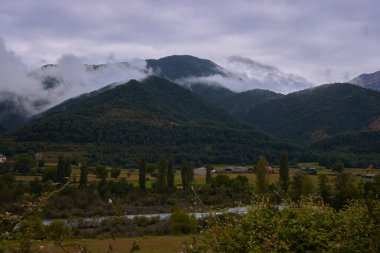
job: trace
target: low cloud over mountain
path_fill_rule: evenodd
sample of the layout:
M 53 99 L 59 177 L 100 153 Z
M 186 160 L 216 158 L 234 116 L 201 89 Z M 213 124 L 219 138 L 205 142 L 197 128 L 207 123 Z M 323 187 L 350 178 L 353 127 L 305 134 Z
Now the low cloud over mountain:
M 3 40 L 0 40 L 0 58 L 4 60 L 0 61 L 0 91 L 7 100 L 10 109 L 13 102 L 14 107 L 21 108 L 24 113 L 31 115 L 42 111 L 72 97 L 101 88 L 109 84 L 125 82 L 131 79 L 141 80 L 151 74 L 172 77 L 173 81 L 186 85 L 190 83 L 217 84 L 224 86 L 234 91 L 243 91 L 257 88 L 270 90 L 282 93 L 286 93 L 310 87 L 311 83 L 303 78 L 290 74 L 285 74 L 275 67 L 262 64 L 247 58 L 237 56 L 229 57 L 218 65 L 210 61 L 191 56 L 171 56 L 155 60 L 131 60 L 124 62 L 118 62 L 114 61 L 99 65 L 87 65 L 79 58 L 71 54 L 66 54 L 60 57 L 56 64 L 50 64 L 37 68 L 32 69 L 25 65 L 22 58 L 7 49 Z M 152 62 L 157 65 L 151 66 Z M 168 69 L 167 73 L 163 72 Z
M 286 94 L 292 92 L 312 87 L 312 84 L 304 78 L 296 75 L 284 73 L 275 67 L 257 62 L 251 59 L 239 56 L 231 56 L 220 63 L 222 74 L 218 74 L 200 77 L 191 77 L 179 80 L 176 80 L 180 83 L 199 83 L 220 84 L 234 91 L 238 91 L 239 92 L 254 89 L 264 89 Z

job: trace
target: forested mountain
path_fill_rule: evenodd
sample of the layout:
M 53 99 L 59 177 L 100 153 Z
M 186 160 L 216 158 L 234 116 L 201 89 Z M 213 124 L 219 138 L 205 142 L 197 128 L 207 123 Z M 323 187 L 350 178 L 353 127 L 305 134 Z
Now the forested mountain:
M 217 105 L 220 100 L 227 98 L 227 99 L 231 97 L 232 95 L 237 94 L 229 89 L 217 84 L 194 83 L 190 84 L 184 85 L 184 87 L 188 89 L 202 98 L 207 101 L 215 105 Z
M 220 85 L 216 84 L 209 84 L 196 83 L 192 84 L 189 84 L 185 86 L 187 88 L 210 103 L 230 113 L 235 114 L 239 116 L 243 115 L 254 107 L 260 104 L 264 103 L 273 99 L 278 98 L 284 96 L 283 94 L 277 93 L 267 90 L 256 89 L 243 92 L 234 92 Z
M 197 77 L 208 76 L 217 74 L 224 75 L 224 71 L 221 70 L 223 69 L 211 61 L 206 59 L 203 59 L 188 55 L 175 55 L 157 59 L 150 59 L 146 60 L 147 64 L 147 67 L 152 69 L 155 74 L 168 79 L 173 80 L 190 77 Z
M 380 156 L 379 152 L 380 148 L 380 131 L 355 131 L 353 132 L 338 134 L 314 143 L 310 147 L 319 157 L 319 161 L 324 165 L 332 164 L 336 161 L 343 161 L 347 167 L 366 167 L 373 164 L 376 168 L 380 168 Z
M 355 78 L 348 82 L 365 88 L 366 88 L 375 90 L 380 91 L 380 71 L 375 72 L 370 74 L 362 74 Z
M 214 104 L 219 107 L 230 113 L 235 114 L 238 116 L 243 116 L 250 111 L 254 109 L 254 107 L 285 95 L 277 93 L 267 90 L 255 89 L 253 90 L 246 91 L 244 92 L 231 94 L 230 96 L 223 97 L 217 100 Z
M 112 86 L 67 101 L 38 116 L 35 120 L 24 127 L 13 132 L 10 137 L 22 146 L 35 150 L 74 150 L 78 153 L 88 157 L 91 162 L 99 162 L 111 164 L 129 164 L 135 162 L 138 155 L 145 155 L 150 160 L 158 159 L 159 154 L 171 155 L 179 160 L 186 158 L 196 161 L 209 162 L 254 162 L 261 153 L 271 157 L 277 157 L 279 152 L 284 149 L 295 150 L 290 146 L 282 143 L 206 102 L 183 87 L 162 78 L 152 76 L 141 82 L 133 80 L 125 84 L 117 86 Z
M 305 142 L 316 141 L 337 134 L 351 131 L 372 130 L 379 130 L 377 123 L 380 117 L 380 93 L 349 84 L 328 84 L 298 92 L 293 93 L 273 99 L 255 106 L 249 111 L 236 113 L 249 122 L 250 122 L 261 129 L 279 137 Z

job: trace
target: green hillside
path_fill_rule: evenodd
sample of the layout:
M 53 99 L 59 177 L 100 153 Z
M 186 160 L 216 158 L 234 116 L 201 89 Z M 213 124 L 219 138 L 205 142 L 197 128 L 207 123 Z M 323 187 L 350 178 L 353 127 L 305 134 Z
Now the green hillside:
M 85 154 L 91 161 L 112 164 L 130 164 L 136 161 L 138 156 L 143 154 L 150 160 L 157 159 L 160 154 L 172 155 L 178 160 L 186 158 L 196 161 L 209 162 L 254 162 L 261 153 L 271 157 L 277 157 L 279 152 L 284 149 L 293 150 L 293 148 L 278 141 L 264 133 L 211 105 L 189 91 L 167 80 L 152 76 L 141 82 L 133 80 L 125 84 L 114 87 L 110 86 L 98 91 L 69 100 L 49 110 L 24 127 L 13 132 L 11 136 L 17 143 L 32 150 L 55 151 L 72 149 Z
M 237 113 L 243 118 L 261 129 L 279 137 L 305 142 L 317 141 L 336 134 L 353 131 L 358 131 L 373 128 L 373 126 L 380 116 L 380 93 L 378 92 L 358 87 L 350 84 L 329 84 L 302 91 L 289 94 L 258 105 L 246 112 Z
M 223 97 L 216 101 L 215 100 L 215 105 L 231 113 L 244 118 L 244 115 L 250 111 L 255 107 L 259 105 L 280 97 L 284 96 L 284 95 L 267 90 L 255 89 L 247 91 L 244 92 L 231 94 L 230 96 Z
M 147 67 L 152 69 L 155 74 L 163 77 L 172 80 L 189 77 L 196 77 L 207 76 L 217 74 L 225 75 L 224 74 L 220 67 L 211 61 L 206 59 L 203 59 L 188 55 L 174 55 L 158 59 L 150 59 L 146 60 L 147 64 Z
M 358 131 L 335 135 L 329 138 L 313 143 L 310 148 L 318 155 L 320 160 L 322 163 L 331 164 L 338 160 L 345 162 L 346 166 L 355 167 L 366 167 L 371 164 L 378 168 L 380 167 L 380 131 Z

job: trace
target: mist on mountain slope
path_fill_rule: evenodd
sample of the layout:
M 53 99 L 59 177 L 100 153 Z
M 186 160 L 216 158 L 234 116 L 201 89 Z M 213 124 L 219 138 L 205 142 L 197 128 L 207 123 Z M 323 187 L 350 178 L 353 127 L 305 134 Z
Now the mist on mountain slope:
M 85 65 L 80 58 L 70 54 L 63 55 L 58 60 L 56 65 L 47 65 L 41 68 L 35 69 L 31 69 L 26 66 L 20 57 L 6 48 L 4 41 L 0 37 L 0 103 L 5 102 L 10 106 L 4 107 L 4 110 L 11 107 L 20 109 L 20 113 L 32 115 L 55 105 L 72 97 L 101 88 L 109 84 L 117 82 L 127 81 L 131 79 L 144 79 L 149 73 L 146 69 L 146 62 L 143 60 L 133 60 L 128 63 L 113 63 L 102 65 Z
M 292 92 L 309 88 L 314 85 L 304 78 L 291 74 L 287 74 L 282 72 L 274 66 L 265 65 L 248 58 L 239 56 L 232 56 L 219 63 L 223 72 L 224 70 L 224 75 L 218 74 L 209 76 L 195 77 L 189 77 L 177 80 L 174 80 L 181 84 L 202 83 L 214 85 L 219 84 L 236 92 L 240 92 L 255 89 L 259 89 L 270 90 L 279 93 L 286 94 Z
M 0 38 L 0 86 L 1 100 L 6 101 L 10 106 L 13 102 L 15 108 L 20 108 L 20 113 L 31 115 L 47 109 L 70 98 L 98 89 L 113 83 L 121 83 L 133 79 L 142 80 L 150 74 L 155 74 L 148 68 L 145 60 L 131 60 L 127 62 L 110 62 L 100 65 L 87 65 L 79 58 L 71 54 L 67 54 L 60 57 L 55 65 L 51 64 L 35 69 L 28 68 L 20 57 L 6 48 L 4 41 Z M 286 93 L 311 87 L 311 83 L 301 77 L 283 73 L 275 67 L 261 64 L 250 59 L 237 56 L 233 56 L 220 63 L 220 70 L 226 74 L 219 74 L 201 77 L 197 76 L 174 80 L 180 84 L 185 85 L 192 83 L 214 84 L 221 85 L 234 91 L 244 91 L 257 88 L 270 90 L 282 93 Z

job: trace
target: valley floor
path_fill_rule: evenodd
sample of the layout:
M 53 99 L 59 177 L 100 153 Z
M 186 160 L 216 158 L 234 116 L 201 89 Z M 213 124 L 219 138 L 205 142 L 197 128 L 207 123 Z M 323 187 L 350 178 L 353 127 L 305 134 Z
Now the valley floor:
M 139 253 L 167 253 L 180 252 L 184 241 L 191 242 L 194 236 L 190 235 L 166 235 L 164 236 L 151 236 L 141 237 L 121 238 L 117 238 L 113 243 L 112 239 L 92 239 L 70 240 L 63 242 L 63 245 L 71 252 L 76 252 L 79 250 L 74 245 L 79 245 L 87 247 L 88 251 L 94 253 L 107 252 L 107 249 L 109 249 L 109 245 L 112 245 L 114 252 L 122 253 L 126 252 L 130 252 L 130 249 L 135 241 L 140 247 Z M 33 247 L 39 249 L 41 253 L 50 252 L 61 253 L 65 253 L 58 245 L 54 245 L 50 242 L 36 242 Z

